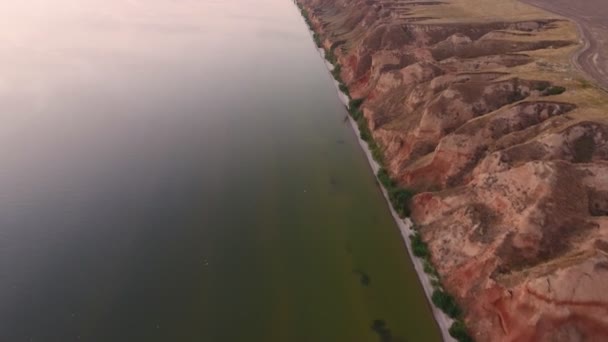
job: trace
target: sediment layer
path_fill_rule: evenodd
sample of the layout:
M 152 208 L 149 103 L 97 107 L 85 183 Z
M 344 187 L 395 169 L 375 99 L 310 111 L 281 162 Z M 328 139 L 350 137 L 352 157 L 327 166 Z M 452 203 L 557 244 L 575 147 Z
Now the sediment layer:
M 297 0 L 305 8 L 319 43 L 335 57 L 340 67 L 338 74 L 354 99 L 362 99 L 360 108 L 376 143 L 383 152 L 386 169 L 401 187 L 412 189 L 418 193 L 410 203 L 412 218 L 429 248 L 443 285 L 461 305 L 468 332 L 478 341 L 608 341 L 608 97 L 580 76 L 570 63 L 570 56 L 580 47 L 574 23 L 513 0 L 490 1 L 474 0 L 415 1 L 393 0 Z

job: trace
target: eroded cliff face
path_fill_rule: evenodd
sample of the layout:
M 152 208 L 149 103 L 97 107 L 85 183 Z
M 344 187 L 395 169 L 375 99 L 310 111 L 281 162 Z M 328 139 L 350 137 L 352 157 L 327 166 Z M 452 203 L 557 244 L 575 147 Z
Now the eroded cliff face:
M 574 24 L 512 0 L 445 0 L 441 1 L 369 0 L 297 0 L 305 9 L 324 47 L 332 51 L 341 66 L 340 76 L 354 99 L 364 99 L 361 109 L 375 139 L 384 152 L 387 170 L 402 186 L 417 190 L 412 205 L 412 217 L 430 249 L 444 286 L 463 306 L 465 322 L 477 341 L 608 341 L 608 97 L 582 79 L 571 66 L 569 57 L 579 44 Z

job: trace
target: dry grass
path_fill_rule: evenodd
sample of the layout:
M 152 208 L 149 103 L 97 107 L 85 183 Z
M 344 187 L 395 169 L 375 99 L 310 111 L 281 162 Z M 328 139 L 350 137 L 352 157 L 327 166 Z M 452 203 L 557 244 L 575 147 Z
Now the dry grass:
M 448 0 L 445 5 L 433 6 L 417 6 L 411 13 L 410 17 L 430 17 L 435 18 L 424 23 L 468 22 L 466 23 L 477 22 L 514 21 L 558 18 L 558 16 L 542 11 L 532 6 L 520 2 L 516 0 Z

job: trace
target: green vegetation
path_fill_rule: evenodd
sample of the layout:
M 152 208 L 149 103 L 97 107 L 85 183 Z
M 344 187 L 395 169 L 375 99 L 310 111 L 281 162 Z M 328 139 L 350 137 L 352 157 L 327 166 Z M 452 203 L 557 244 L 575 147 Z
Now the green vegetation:
M 450 335 L 460 342 L 472 342 L 474 341 L 472 337 L 468 334 L 465 324 L 461 321 L 460 320 L 456 320 L 451 326 L 448 331 Z
M 551 86 L 545 90 L 545 94 L 546 96 L 553 95 L 557 95 L 561 94 L 566 91 L 566 88 L 561 86 Z
M 378 170 L 377 177 L 379 181 L 386 189 L 390 189 L 395 187 L 395 183 L 390 177 L 386 169 L 382 167 Z
M 320 35 L 316 32 L 314 31 L 312 23 L 309 18 L 309 15 L 307 10 L 300 4 L 296 2 L 297 5 L 300 10 L 301 14 L 310 30 L 313 32 L 313 39 L 317 47 L 321 47 L 322 45 L 321 39 Z
M 319 34 L 315 32 L 313 34 L 313 39 L 316 45 L 316 46 L 320 48 L 322 45 L 321 39 Z
M 351 99 L 347 109 L 349 114 L 357 123 L 361 139 L 367 143 L 373 157 L 381 166 L 377 174 L 378 182 L 387 190 L 391 204 L 397 213 L 402 217 L 409 216 L 409 203 L 415 192 L 408 189 L 400 188 L 390 175 L 384 166 L 384 155 L 382 149 L 374 140 L 367 121 L 360 108 L 363 103 L 364 98 Z M 450 335 L 460 342 L 474 342 L 468 333 L 465 325 L 459 318 L 462 314 L 461 310 L 453 297 L 442 289 L 438 273 L 430 259 L 430 251 L 418 232 L 410 236 L 413 254 L 424 260 L 424 272 L 429 275 L 434 291 L 431 298 L 433 303 L 450 317 L 456 319 L 449 330 Z M 349 88 L 341 81 L 341 67 L 332 49 L 326 49 L 325 54 L 326 60 L 333 65 L 332 75 L 339 84 L 339 89 L 350 98 Z M 392 341 L 392 335 L 384 320 L 374 320 L 370 328 L 379 335 L 381 341 Z M 307 24 L 313 32 L 313 39 L 318 47 L 322 47 L 321 37 L 313 29 L 306 10 L 299 3 L 298 5 Z M 538 89 L 548 95 L 556 95 L 565 92 L 565 87 L 551 87 L 543 86 L 543 89 Z M 359 276 L 362 286 L 368 286 L 370 281 L 369 276 L 360 271 Z
M 590 88 L 592 87 L 592 83 L 585 79 L 582 79 L 578 82 L 580 82 L 581 88 L 586 89 Z
M 430 253 L 426 244 L 422 239 L 419 233 L 417 231 L 416 233 L 411 235 L 410 237 L 413 253 L 414 255 L 427 261 L 430 259 Z
M 414 194 L 412 190 L 400 188 L 395 181 L 391 179 L 387 171 L 384 167 L 381 167 L 377 175 L 380 182 L 388 192 L 390 202 L 395 210 L 402 218 L 410 215 L 409 206 L 410 201 Z M 368 125 L 367 121 L 359 108 L 363 100 L 361 99 L 354 100 L 351 100 L 349 106 L 349 113 L 353 119 L 357 122 L 360 135 L 360 138 L 367 143 L 373 157 L 381 166 L 384 165 L 384 155 L 382 149 L 374 140 Z
M 347 86 L 346 86 L 342 83 L 340 83 L 339 86 L 340 91 L 347 95 L 348 97 L 349 95 L 349 91 Z
M 434 289 L 431 299 L 434 305 L 443 311 L 447 315 L 455 320 L 449 329 L 449 334 L 460 342 L 473 342 L 473 340 L 467 331 L 464 322 L 460 319 L 462 312 L 455 299 L 455 298 L 441 288 L 441 284 L 439 279 L 439 275 L 437 271 L 430 261 L 430 252 L 427 245 L 422 239 L 418 231 L 410 236 L 413 254 L 423 260 L 424 272 L 428 274 L 432 285 Z M 380 171 L 379 176 L 380 179 Z
M 359 110 L 360 107 L 364 100 L 363 98 L 358 98 L 360 99 L 351 99 L 349 103 L 349 108 L 353 109 L 354 110 Z
M 383 153 L 380 148 L 376 145 L 375 146 L 375 147 L 371 149 L 373 159 L 380 164 L 383 164 L 384 162 L 384 157 Z
M 424 271 L 429 275 L 435 277 L 439 277 L 438 273 L 435 268 L 429 260 L 424 260 Z
M 334 77 L 337 81 L 341 82 L 341 75 L 340 77 L 341 70 L 341 65 L 339 64 L 335 65 L 334 64 L 334 68 L 331 72 Z
M 368 126 L 365 118 L 361 115 L 357 121 L 361 139 L 368 143 L 368 145 L 372 144 L 372 136 Z
M 453 297 L 449 294 L 440 289 L 436 289 L 433 293 L 431 298 L 433 303 L 440 309 L 450 317 L 456 319 L 462 314 L 461 310 Z
M 333 65 L 335 65 L 337 64 L 337 60 L 335 55 L 334 54 L 332 49 L 328 49 L 327 51 L 326 49 L 325 57 L 327 61 Z
M 413 192 L 407 189 L 400 188 L 396 188 L 389 191 L 389 197 L 390 201 L 397 212 L 402 218 L 410 215 L 409 205 L 410 201 L 414 194 Z
M 356 121 L 358 122 L 363 115 L 363 113 L 358 109 L 353 109 L 353 107 L 349 107 L 348 111 L 349 111 L 350 116 Z

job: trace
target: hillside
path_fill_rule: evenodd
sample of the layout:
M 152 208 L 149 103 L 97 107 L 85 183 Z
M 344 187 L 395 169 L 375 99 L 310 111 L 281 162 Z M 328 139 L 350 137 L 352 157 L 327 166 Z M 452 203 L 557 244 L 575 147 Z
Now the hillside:
M 581 47 L 575 23 L 514 0 L 383 1 L 379 0 L 297 0 L 305 10 L 319 43 L 339 65 L 337 73 L 353 99 L 361 99 L 360 111 L 381 151 L 388 174 L 401 186 L 417 193 L 410 202 L 411 216 L 428 247 L 445 289 L 455 297 L 463 310 L 463 320 L 476 341 L 608 341 L 608 101 L 608 95 L 586 80 L 571 63 L 571 56 Z

